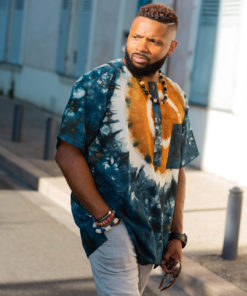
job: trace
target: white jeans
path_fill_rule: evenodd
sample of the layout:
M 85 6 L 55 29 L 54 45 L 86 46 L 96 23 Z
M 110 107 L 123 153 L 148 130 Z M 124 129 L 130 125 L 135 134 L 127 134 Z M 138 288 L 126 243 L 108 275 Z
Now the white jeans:
M 104 233 L 108 240 L 89 256 L 98 296 L 141 296 L 146 285 L 153 266 L 152 264 L 146 265 L 141 265 L 137 262 L 135 250 L 127 231 L 123 221 L 121 221 L 118 225 L 114 227 L 109 231 Z

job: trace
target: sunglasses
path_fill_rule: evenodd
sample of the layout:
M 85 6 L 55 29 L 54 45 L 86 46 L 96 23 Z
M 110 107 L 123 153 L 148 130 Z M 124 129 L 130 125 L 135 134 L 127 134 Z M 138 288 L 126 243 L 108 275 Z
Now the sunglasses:
M 160 291 L 163 291 L 173 286 L 178 278 L 180 274 L 181 270 L 181 263 L 178 261 L 177 261 L 171 257 L 170 257 L 166 264 L 166 266 L 169 266 L 169 269 L 173 270 L 173 272 L 165 272 L 164 276 L 163 277 L 159 286 Z

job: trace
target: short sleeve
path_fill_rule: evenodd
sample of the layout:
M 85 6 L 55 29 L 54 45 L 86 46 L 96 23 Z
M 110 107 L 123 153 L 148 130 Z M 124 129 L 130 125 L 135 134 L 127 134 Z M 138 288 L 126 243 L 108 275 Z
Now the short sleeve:
M 65 141 L 77 147 L 83 151 L 81 152 L 85 152 L 85 140 L 86 136 L 85 127 L 85 109 L 86 91 L 83 86 L 83 76 L 79 82 L 75 83 L 72 89 L 70 97 L 62 117 L 62 120 L 59 132 L 57 137 L 58 141 L 61 140 Z
M 198 156 L 199 156 L 199 152 L 196 143 L 194 135 L 190 124 L 189 115 L 189 107 L 187 103 L 186 101 L 185 114 L 182 126 L 182 132 L 181 151 L 181 160 L 180 167 L 184 167 Z

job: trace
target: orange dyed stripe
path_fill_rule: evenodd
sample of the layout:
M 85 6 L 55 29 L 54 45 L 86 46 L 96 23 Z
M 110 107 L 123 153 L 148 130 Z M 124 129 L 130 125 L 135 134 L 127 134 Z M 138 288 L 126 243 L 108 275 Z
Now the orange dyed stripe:
M 127 114 L 128 118 L 129 132 L 133 146 L 141 153 L 148 164 L 153 167 L 154 139 L 150 124 L 151 120 L 154 126 L 154 113 L 152 107 L 149 116 L 148 113 L 148 99 L 144 94 L 137 79 L 132 78 L 128 89 L 126 101 L 127 107 Z M 174 88 L 170 82 L 166 78 L 169 102 L 161 103 L 162 123 L 162 138 L 164 142 L 168 143 L 167 147 L 163 146 L 162 150 L 161 165 L 160 167 L 154 168 L 156 172 L 165 173 L 169 150 L 169 143 L 172 133 L 173 123 L 182 123 L 184 116 L 184 102 L 178 90 Z M 157 83 L 158 91 L 162 93 L 162 87 L 161 83 Z M 145 81 L 146 88 L 148 89 L 148 83 Z M 175 108 L 174 110 L 173 104 Z
M 144 94 L 141 89 L 138 81 L 134 78 L 132 78 L 131 83 L 131 87 L 129 87 L 128 94 L 129 105 L 128 110 L 128 121 L 129 129 L 133 146 L 135 146 L 138 151 L 142 154 L 144 158 L 148 155 L 152 156 L 151 162 L 153 161 L 154 139 L 149 124 L 147 114 L 148 114 L 147 103 L 147 98 Z

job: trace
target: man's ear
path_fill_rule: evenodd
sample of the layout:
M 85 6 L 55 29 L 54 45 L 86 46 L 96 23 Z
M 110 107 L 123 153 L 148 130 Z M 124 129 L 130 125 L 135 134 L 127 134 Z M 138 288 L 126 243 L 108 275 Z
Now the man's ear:
M 175 50 L 177 46 L 177 44 L 178 44 L 176 40 L 173 40 L 170 45 L 168 52 L 168 56 L 171 56 Z

